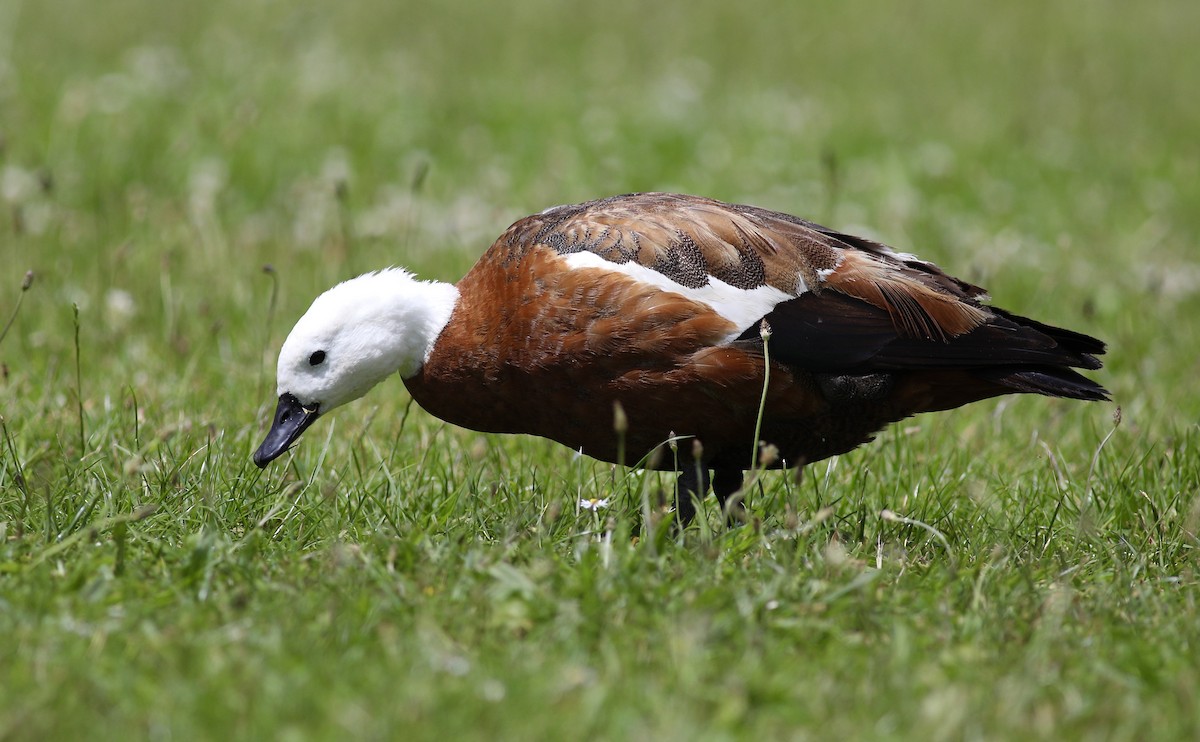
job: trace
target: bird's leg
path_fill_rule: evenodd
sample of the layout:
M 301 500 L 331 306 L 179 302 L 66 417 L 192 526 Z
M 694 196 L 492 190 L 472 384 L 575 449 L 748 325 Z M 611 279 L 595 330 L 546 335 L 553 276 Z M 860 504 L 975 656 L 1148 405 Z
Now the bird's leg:
M 745 514 L 744 497 L 738 493 L 743 485 L 743 472 L 739 469 L 717 469 L 714 473 L 712 484 L 713 490 L 720 504 L 728 525 L 735 525 L 745 521 Z
M 692 460 L 685 460 L 680 462 L 681 471 L 678 479 L 676 509 L 676 514 L 679 526 L 687 526 L 695 517 L 697 504 L 703 500 L 709 488 L 710 480 L 709 471 L 703 463 Z

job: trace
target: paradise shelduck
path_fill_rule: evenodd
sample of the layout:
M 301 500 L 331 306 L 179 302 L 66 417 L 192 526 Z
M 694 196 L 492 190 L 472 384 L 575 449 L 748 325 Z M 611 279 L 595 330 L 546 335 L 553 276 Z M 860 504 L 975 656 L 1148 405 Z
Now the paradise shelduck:
M 540 435 L 600 460 L 679 471 L 678 518 L 687 523 L 710 485 L 723 505 L 739 489 L 760 445 L 776 454 L 762 463 L 772 467 L 793 467 L 850 451 L 889 423 L 918 413 L 943 410 L 1010 392 L 1088 400 L 1108 399 L 1106 389 L 1071 369 L 1100 369 L 1101 340 L 984 305 L 985 291 L 909 254 L 783 213 L 686 195 L 647 192 L 552 208 L 514 223 L 457 284 L 418 280 L 403 269 L 386 269 L 341 283 L 318 297 L 282 345 L 278 363 L 278 405 L 273 425 L 252 459 L 261 468 L 286 451 L 317 417 L 359 397 L 397 371 L 416 402 L 442 420 L 478 431 Z M 614 408 L 625 418 L 614 429 Z M 680 442 L 663 455 L 667 441 Z

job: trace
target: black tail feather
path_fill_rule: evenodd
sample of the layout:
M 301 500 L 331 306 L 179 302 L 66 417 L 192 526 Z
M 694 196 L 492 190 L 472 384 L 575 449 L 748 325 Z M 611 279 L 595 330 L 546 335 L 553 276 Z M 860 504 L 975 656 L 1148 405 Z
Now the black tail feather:
M 1055 340 L 1061 350 L 1077 357 L 1074 362 L 1069 362 L 1069 365 L 1089 370 L 1101 369 L 1102 362 L 1095 357 L 1106 353 L 1106 343 L 1089 335 L 1039 322 L 990 305 L 992 312 L 1021 326 L 1033 329 Z
M 973 371 L 973 375 L 993 382 L 1017 392 L 1042 394 L 1042 395 L 1092 401 L 1105 401 L 1110 399 L 1109 392 L 1102 386 L 1069 368 L 1061 366 L 990 368 Z

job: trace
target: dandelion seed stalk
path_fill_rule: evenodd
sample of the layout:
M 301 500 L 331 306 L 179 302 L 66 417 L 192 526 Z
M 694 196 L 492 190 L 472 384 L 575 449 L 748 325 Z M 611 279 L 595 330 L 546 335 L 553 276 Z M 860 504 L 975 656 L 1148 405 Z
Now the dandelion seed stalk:
M 18 294 L 17 301 L 11 314 L 3 329 L 0 332 L 0 343 L 2 343 L 16 319 L 20 310 L 23 300 L 25 294 L 32 285 L 34 278 L 34 272 L 30 270 L 25 273 L 21 286 L 21 292 Z
M 1097 468 L 1102 451 L 1116 432 L 1120 425 L 1122 420 L 1122 409 L 1119 405 L 1112 415 L 1113 426 L 1104 437 L 1094 452 L 1088 472 L 1086 491 L 1089 498 L 1091 498 L 1093 491 L 1094 474 Z
M 760 336 L 763 341 L 764 369 L 764 377 L 761 396 L 756 418 L 750 470 L 755 471 L 759 465 L 759 445 L 767 395 L 770 381 L 770 367 L 769 342 L 772 332 L 769 324 L 764 318 L 760 325 Z
M 79 453 L 81 460 L 84 453 L 86 439 L 85 435 L 84 414 L 82 396 L 80 337 L 80 328 L 79 307 L 76 302 L 73 306 L 75 355 L 76 389 L 79 435 Z

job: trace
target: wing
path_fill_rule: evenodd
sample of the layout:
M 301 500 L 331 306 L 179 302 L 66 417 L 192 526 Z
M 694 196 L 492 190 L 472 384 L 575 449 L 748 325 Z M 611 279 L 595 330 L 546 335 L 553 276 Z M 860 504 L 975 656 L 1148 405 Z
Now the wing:
M 629 195 L 550 209 L 515 223 L 492 249 L 504 249 L 515 259 L 533 247 L 549 248 L 565 258 L 571 267 L 604 267 L 705 302 L 739 326 L 738 334 L 754 325 L 778 304 L 808 294 L 819 296 L 828 288 L 885 312 L 898 332 L 906 336 L 943 339 L 957 336 L 985 322 L 990 315 L 979 303 L 984 290 L 948 276 L 935 266 L 875 242 L 839 233 L 787 214 L 691 196 L 652 193 Z M 746 302 L 763 311 L 744 311 Z
M 1010 386 L 1032 382 L 1011 372 L 1045 373 L 1055 367 L 1098 368 L 1104 344 L 1088 336 L 1039 323 L 983 304 L 985 290 L 947 274 L 934 265 L 871 240 L 837 232 L 788 214 L 685 195 L 645 193 L 556 207 L 515 223 L 492 247 L 503 261 L 517 260 L 533 249 L 552 250 L 570 270 L 603 269 L 699 303 L 734 328 L 720 338 L 721 343 L 761 349 L 759 324 L 764 318 L 772 327 L 771 358 L 787 365 L 817 373 L 868 374 L 883 371 L 956 368 L 975 369 Z M 1071 385 L 1084 379 L 1073 372 L 1065 372 Z

